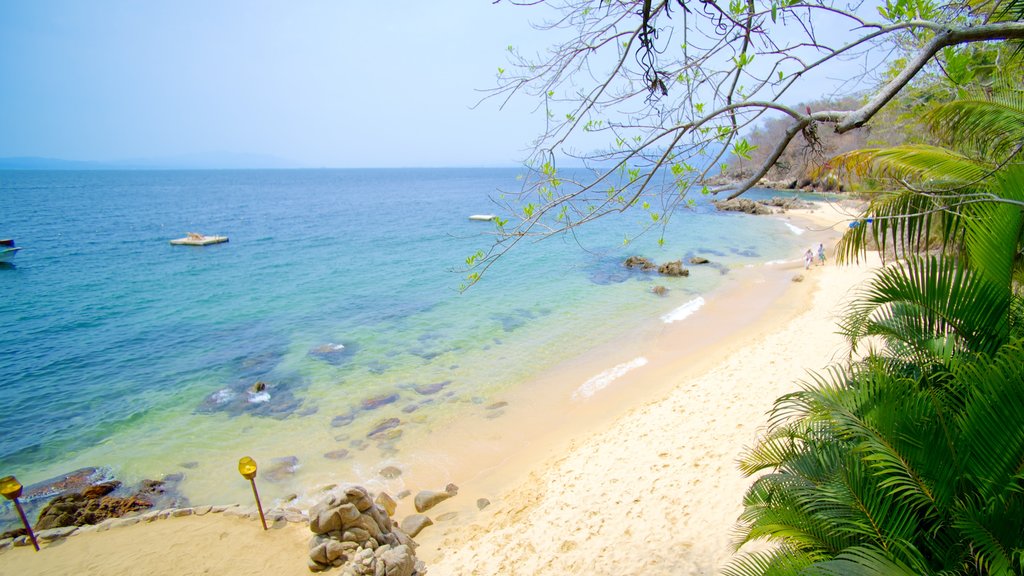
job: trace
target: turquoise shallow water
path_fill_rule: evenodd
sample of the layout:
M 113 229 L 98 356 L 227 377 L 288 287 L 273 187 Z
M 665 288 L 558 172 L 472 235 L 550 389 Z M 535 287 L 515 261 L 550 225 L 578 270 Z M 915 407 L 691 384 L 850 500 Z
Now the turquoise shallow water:
M 460 295 L 461 275 L 451 271 L 479 248 L 487 248 L 490 223 L 470 222 L 466 215 L 495 211 L 487 195 L 519 188 L 515 169 L 404 170 L 33 172 L 0 172 L 0 236 L 14 238 L 23 248 L 14 265 L 0 269 L 0 388 L 5 396 L 0 418 L 0 473 L 16 473 L 25 484 L 81 466 L 107 466 L 127 481 L 176 471 L 184 462 L 197 471 L 215 461 L 235 462 L 239 453 L 276 442 L 301 443 L 293 452 L 341 454 L 357 466 L 359 453 L 369 449 L 381 457 L 402 457 L 403 440 L 463 405 L 484 404 L 563 359 L 610 340 L 627 327 L 652 319 L 721 284 L 729 269 L 800 256 L 799 237 L 780 219 L 717 213 L 704 203 L 674 216 L 661 249 L 652 234 L 623 249 L 623 234 L 639 230 L 639 214 L 597 223 L 577 236 L 525 244 L 490 271 L 481 284 Z M 620 264 L 628 254 L 641 254 L 662 262 L 693 253 L 711 257 L 717 267 L 695 268 L 689 279 L 669 280 L 626 271 Z M 167 242 L 189 231 L 230 235 L 230 243 L 202 248 L 174 247 Z M 217 499 L 216 480 L 183 485 L 194 501 Z M 660 300 L 649 293 L 655 282 L 671 287 L 672 297 Z M 366 434 L 380 425 L 393 426 L 367 440 Z M 258 380 L 267 384 L 266 391 L 252 390 Z

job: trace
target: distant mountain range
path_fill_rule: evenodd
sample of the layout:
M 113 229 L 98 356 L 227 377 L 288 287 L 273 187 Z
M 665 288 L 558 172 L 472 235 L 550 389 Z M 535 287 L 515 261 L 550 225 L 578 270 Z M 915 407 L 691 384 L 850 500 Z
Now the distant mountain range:
M 265 155 L 216 152 L 212 153 L 192 154 L 158 158 L 147 158 L 106 161 L 80 161 L 41 157 L 0 157 L 0 170 L 160 170 L 183 169 L 274 169 L 303 168 L 298 164 L 275 156 Z

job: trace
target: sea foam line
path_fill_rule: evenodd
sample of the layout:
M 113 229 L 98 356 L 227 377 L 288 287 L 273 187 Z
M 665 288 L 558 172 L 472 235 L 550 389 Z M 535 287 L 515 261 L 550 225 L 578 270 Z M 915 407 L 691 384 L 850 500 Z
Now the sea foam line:
M 782 222 L 796 235 L 801 235 L 805 233 L 805 229 L 801 228 L 790 223 L 785 221 Z
M 632 370 L 646 365 L 649 361 L 644 357 L 638 357 L 628 362 L 622 363 L 604 371 L 597 375 L 589 379 L 576 390 L 572 396 L 573 400 L 587 399 L 606 387 L 616 380 Z
M 666 324 L 684 320 L 704 306 L 705 302 L 704 297 L 698 297 L 689 301 L 681 306 L 662 316 L 661 319 Z

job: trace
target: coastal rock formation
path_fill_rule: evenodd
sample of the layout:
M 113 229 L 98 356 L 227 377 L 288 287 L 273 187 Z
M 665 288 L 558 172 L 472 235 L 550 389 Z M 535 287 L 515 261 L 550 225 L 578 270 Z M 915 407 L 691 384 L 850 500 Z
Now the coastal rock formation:
M 676 261 L 670 262 L 658 266 L 658 272 L 663 275 L 674 276 L 689 276 L 689 270 L 684 268 L 680 259 Z
M 775 213 L 773 209 L 758 202 L 744 198 L 737 198 L 730 200 L 712 200 L 712 204 L 720 211 L 735 211 L 755 215 L 766 215 Z
M 807 209 L 815 207 L 813 203 L 793 197 L 774 197 L 769 200 L 760 200 L 756 201 L 743 198 L 728 200 L 713 200 L 712 204 L 720 211 L 734 211 L 757 215 L 766 215 L 793 209 Z
M 769 200 L 761 200 L 760 203 L 766 206 L 781 208 L 783 211 L 791 209 L 809 209 L 814 208 L 814 204 L 795 197 L 774 197 Z
M 654 263 L 647 259 L 639 256 L 629 256 L 623 264 L 628 268 L 638 268 L 644 271 L 649 271 L 653 270 L 657 267 Z
M 655 271 L 663 275 L 676 276 L 689 276 L 689 271 L 683 268 L 681 260 L 667 263 L 659 265 L 645 258 L 638 256 L 630 256 L 624 261 L 624 266 L 631 269 L 638 268 L 642 271 L 646 272 Z
M 350 485 L 335 489 L 309 511 L 309 527 L 314 534 L 309 543 L 309 556 L 308 567 L 315 572 L 327 570 L 333 567 L 341 567 L 340 573 L 346 576 L 413 576 L 423 573 L 424 569 L 422 562 L 417 561 L 414 552 L 416 545 L 402 529 L 394 525 L 387 510 L 375 504 L 366 490 L 358 486 Z
M 706 258 L 699 256 L 692 256 L 689 260 L 690 265 L 697 265 L 708 264 L 710 261 Z
M 118 518 L 128 513 L 149 508 L 153 506 L 152 502 L 142 497 L 132 496 L 121 498 L 106 496 L 90 498 L 80 493 L 74 493 L 55 498 L 42 511 L 34 528 L 39 531 L 68 526 L 79 526 L 99 523 L 109 518 Z

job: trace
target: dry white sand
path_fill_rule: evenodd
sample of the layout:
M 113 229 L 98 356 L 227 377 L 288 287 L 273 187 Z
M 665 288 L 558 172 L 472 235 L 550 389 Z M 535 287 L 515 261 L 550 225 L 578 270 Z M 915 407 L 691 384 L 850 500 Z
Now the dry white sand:
M 460 495 L 429 512 L 436 519 L 447 512 L 459 512 L 455 519 L 435 524 L 418 537 L 419 553 L 433 575 L 714 574 L 732 555 L 732 532 L 749 480 L 738 472 L 735 461 L 756 439 L 775 398 L 796 388 L 809 370 L 819 370 L 845 354 L 844 342 L 835 332 L 835 318 L 853 287 L 866 278 L 873 266 L 841 267 L 831 264 L 805 272 L 806 282 L 794 284 L 770 318 L 703 353 L 703 358 L 684 367 L 656 358 L 649 367 L 630 375 L 629 389 L 641 396 L 625 414 L 612 412 L 596 429 L 578 428 L 546 445 L 530 447 L 478 477 L 462 482 Z M 264 533 L 257 522 L 212 514 L 201 517 L 175 518 L 80 535 L 45 545 L 40 554 L 25 546 L 0 553 L 0 575 L 51 574 L 145 574 L 153 576 L 195 574 L 309 574 L 305 566 L 306 542 L 311 534 L 301 525 L 283 523 Z M 828 209 L 818 210 L 804 221 L 827 227 L 843 216 Z M 485 495 L 494 503 L 477 512 L 475 498 Z M 409 513 L 407 500 L 399 507 L 399 516 Z M 802 264 L 796 263 L 792 273 L 803 273 Z

